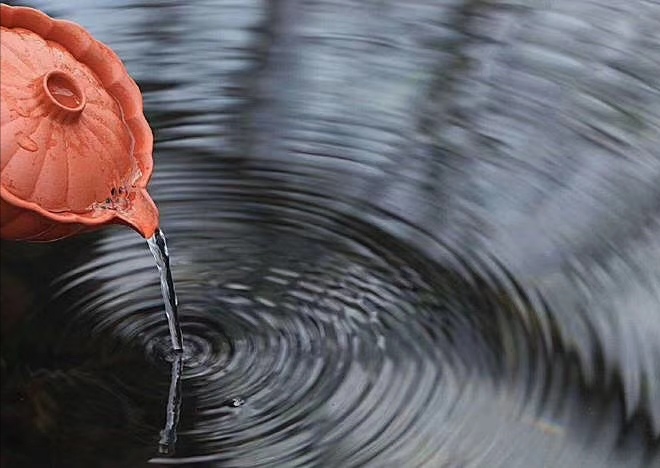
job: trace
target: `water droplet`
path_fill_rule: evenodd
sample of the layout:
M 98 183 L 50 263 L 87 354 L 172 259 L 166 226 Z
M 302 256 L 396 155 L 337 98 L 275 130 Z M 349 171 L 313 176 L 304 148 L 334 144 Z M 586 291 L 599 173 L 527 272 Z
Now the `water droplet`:
M 38 150 L 39 148 L 38 144 L 27 135 L 22 132 L 16 133 L 16 136 L 18 145 L 22 148 L 27 151 L 34 152 Z
M 232 406 L 237 408 L 243 405 L 246 402 L 241 398 L 234 398 L 231 404 Z

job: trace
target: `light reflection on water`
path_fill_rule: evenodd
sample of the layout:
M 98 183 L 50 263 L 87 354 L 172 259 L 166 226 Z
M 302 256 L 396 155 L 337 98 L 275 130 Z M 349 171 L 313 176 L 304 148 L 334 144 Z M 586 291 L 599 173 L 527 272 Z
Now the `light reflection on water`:
M 180 383 L 181 414 L 175 415 L 177 382 L 165 353 L 169 339 L 157 277 L 144 241 L 131 232 L 115 229 L 36 250 L 3 244 L 3 284 L 35 291 L 3 342 L 3 428 L 11 426 L 13 437 L 3 435 L 2 457 L 29 467 L 59 461 L 68 467 L 192 463 L 226 466 L 558 467 L 651 466 L 657 461 L 660 422 L 660 6 L 648 1 L 555 2 L 465 1 L 333 2 L 102 2 L 31 3 L 53 14 L 79 22 L 117 51 L 144 91 L 146 112 L 156 134 L 156 170 L 151 189 L 167 233 L 186 346 Z M 161 432 L 172 435 L 177 415 L 176 445 L 169 439 L 170 455 L 156 453 Z M 58 264 L 49 272 L 37 268 L 46 262 Z

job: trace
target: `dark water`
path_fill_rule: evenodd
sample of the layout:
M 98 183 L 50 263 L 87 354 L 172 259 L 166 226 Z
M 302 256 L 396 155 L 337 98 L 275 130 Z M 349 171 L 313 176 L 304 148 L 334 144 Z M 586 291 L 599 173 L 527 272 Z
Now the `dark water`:
M 119 53 L 144 92 L 146 112 L 156 134 L 155 171 L 151 192 L 160 208 L 180 304 L 185 353 L 174 357 L 156 271 L 143 239 L 125 228 L 112 229 L 49 246 L 2 245 L 2 466 L 129 467 L 171 465 L 233 467 L 660 467 L 660 3 L 640 0 L 556 1 L 206 1 L 33 2 L 53 15 L 80 22 Z

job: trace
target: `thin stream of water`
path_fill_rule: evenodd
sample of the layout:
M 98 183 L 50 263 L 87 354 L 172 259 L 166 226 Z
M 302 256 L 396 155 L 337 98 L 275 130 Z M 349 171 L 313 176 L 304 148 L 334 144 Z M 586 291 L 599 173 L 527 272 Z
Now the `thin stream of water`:
M 158 229 L 152 238 L 147 239 L 148 246 L 153 255 L 160 274 L 160 281 L 165 307 L 173 350 L 179 352 L 183 351 L 183 343 L 182 334 L 178 318 L 178 302 L 172 277 L 166 240 L 162 230 Z
M 160 454 L 167 455 L 172 455 L 175 450 L 175 446 L 177 438 L 177 428 L 181 407 L 181 381 L 183 366 L 183 353 L 176 353 L 173 357 L 172 361 L 170 386 L 167 406 L 166 421 L 165 426 L 161 433 L 158 450 Z

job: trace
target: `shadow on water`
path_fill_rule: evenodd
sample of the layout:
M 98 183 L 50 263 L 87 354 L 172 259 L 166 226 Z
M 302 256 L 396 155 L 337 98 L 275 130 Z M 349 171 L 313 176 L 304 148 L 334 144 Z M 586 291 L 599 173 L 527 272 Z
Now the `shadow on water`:
M 29 3 L 56 16 L 79 22 L 118 52 L 144 92 L 145 108 L 156 135 L 156 170 L 151 188 L 167 234 L 185 344 L 184 353 L 173 357 L 156 268 L 143 239 L 128 230 L 115 228 L 48 245 L 2 244 L 2 465 L 72 467 L 202 466 L 441 467 L 660 467 L 660 5 L 643 0 L 590 2 L 438 1 L 265 1 L 122 2 Z

